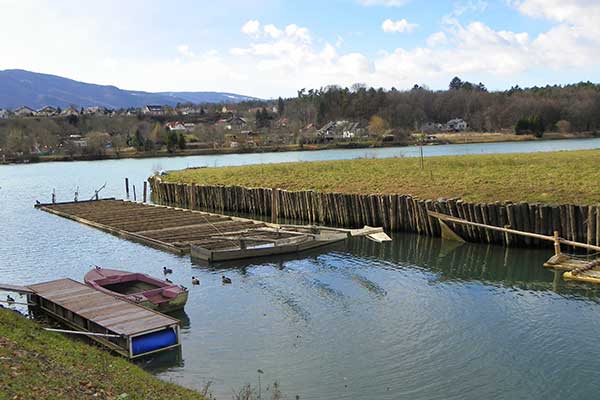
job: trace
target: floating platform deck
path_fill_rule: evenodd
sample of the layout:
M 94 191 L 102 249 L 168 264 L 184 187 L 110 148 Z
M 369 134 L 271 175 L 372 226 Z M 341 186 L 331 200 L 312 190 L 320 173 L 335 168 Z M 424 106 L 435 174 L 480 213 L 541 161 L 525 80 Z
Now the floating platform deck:
M 180 346 L 179 333 L 179 320 L 104 293 L 71 279 L 61 279 L 27 286 L 33 293 L 28 294 L 29 302 L 36 305 L 43 312 L 58 320 L 76 331 L 86 334 L 92 339 L 128 358 L 135 358 Z
M 544 267 L 551 268 L 558 270 L 565 271 L 563 274 L 563 279 L 567 280 L 600 284 L 600 259 L 588 259 L 576 258 L 563 254 L 559 254 L 550 258 L 544 265 Z
M 263 222 L 197 211 L 111 199 L 92 201 L 35 205 L 41 210 L 85 224 L 124 238 L 173 253 L 182 255 L 190 253 L 190 244 L 212 249 L 228 248 L 233 242 L 227 237 L 244 232 L 249 232 L 263 228 L 267 225 Z M 269 233 L 256 231 L 257 235 L 269 235 Z

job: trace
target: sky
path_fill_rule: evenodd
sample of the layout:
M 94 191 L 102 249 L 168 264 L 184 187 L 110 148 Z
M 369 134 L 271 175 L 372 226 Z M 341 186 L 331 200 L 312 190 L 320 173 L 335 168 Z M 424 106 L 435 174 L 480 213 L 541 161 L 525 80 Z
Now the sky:
M 407 89 L 417 84 L 443 90 L 454 76 L 476 83 L 483 82 L 490 90 L 502 90 L 518 84 L 522 87 L 600 80 L 600 0 L 232 0 L 208 1 L 178 0 L 107 0 L 92 2 L 65 0 L 40 1 L 26 0 L 0 0 L 0 70 L 17 68 L 58 75 L 86 82 L 114 85 L 124 89 L 152 91 L 224 91 L 264 98 L 295 96 L 298 90 L 336 85 L 349 86 L 358 82 L 375 87 Z

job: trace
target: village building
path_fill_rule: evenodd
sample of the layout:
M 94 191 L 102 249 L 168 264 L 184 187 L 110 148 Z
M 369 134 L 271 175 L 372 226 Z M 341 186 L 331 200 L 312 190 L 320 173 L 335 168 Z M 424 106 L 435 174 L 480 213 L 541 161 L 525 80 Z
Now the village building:
M 365 136 L 366 130 L 361 126 L 359 122 L 341 120 L 339 121 L 331 121 L 326 124 L 317 132 L 317 136 L 323 141 L 344 140 L 351 140 L 357 137 Z
M 9 117 L 9 113 L 8 110 L 4 109 L 0 109 L 0 119 L 5 119 Z
M 165 126 L 168 131 L 183 132 L 187 130 L 186 126 L 181 122 L 179 121 L 175 121 L 173 122 L 167 122 Z
M 468 125 L 464 120 L 459 118 L 455 118 L 447 122 L 446 126 L 446 130 L 450 131 L 459 132 L 467 130 L 468 126 Z
M 68 117 L 69 116 L 77 116 L 81 113 L 75 107 L 71 106 L 62 111 L 60 115 Z
M 107 114 L 107 109 L 103 107 L 95 106 L 91 107 L 87 107 L 83 110 L 83 114 L 86 115 L 103 115 Z
M 162 116 L 166 114 L 166 108 L 160 105 L 147 105 L 143 107 L 141 112 L 145 115 Z
M 58 114 L 58 109 L 54 107 L 50 106 L 46 106 L 36 111 L 35 114 L 37 116 L 41 116 L 46 117 L 53 116 Z
M 22 106 L 14 110 L 14 115 L 18 117 L 22 117 L 33 116 L 35 113 L 36 112 L 32 109 L 26 106 Z
M 229 130 L 241 130 L 247 126 L 248 125 L 247 120 L 243 118 L 236 115 L 231 117 L 219 120 L 216 125 L 222 126 L 224 129 Z

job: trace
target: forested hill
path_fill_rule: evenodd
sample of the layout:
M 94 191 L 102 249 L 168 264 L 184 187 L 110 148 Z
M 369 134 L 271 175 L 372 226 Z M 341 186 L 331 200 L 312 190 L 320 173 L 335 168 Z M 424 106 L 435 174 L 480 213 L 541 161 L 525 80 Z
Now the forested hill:
M 343 119 L 361 121 L 368 121 L 375 115 L 381 117 L 391 128 L 413 130 L 428 122 L 444 123 L 454 118 L 463 118 L 472 130 L 487 131 L 497 131 L 503 129 L 513 129 L 519 120 L 526 118 L 533 118 L 543 124 L 547 130 L 555 128 L 557 123 L 568 124 L 568 128 L 573 131 L 600 131 L 600 85 L 587 82 L 563 86 L 551 86 L 527 88 L 514 87 L 509 90 L 493 92 L 488 91 L 482 83 L 474 84 L 455 78 L 450 84 L 448 90 L 435 91 L 416 85 L 410 90 L 402 91 L 394 89 L 388 90 L 368 88 L 363 85 L 354 85 L 351 89 L 333 86 L 317 90 L 300 90 L 297 97 L 284 101 L 285 115 L 290 121 L 297 121 L 305 125 L 311 123 L 321 126 L 328 121 Z
M 236 103 L 241 101 L 254 100 L 255 98 L 231 93 L 213 92 L 173 92 L 155 93 L 125 90 L 112 86 L 100 85 L 85 83 L 57 76 L 31 72 L 23 70 L 5 70 L 0 72 L 0 108 L 13 109 L 22 106 L 38 109 L 47 106 L 66 108 L 72 105 L 79 107 L 101 106 L 111 109 L 138 107 L 148 104 L 165 105 L 173 106 L 179 103 Z

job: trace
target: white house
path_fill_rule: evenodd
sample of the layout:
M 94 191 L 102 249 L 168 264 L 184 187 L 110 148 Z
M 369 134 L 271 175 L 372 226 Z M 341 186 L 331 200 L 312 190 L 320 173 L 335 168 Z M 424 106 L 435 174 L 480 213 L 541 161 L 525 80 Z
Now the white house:
M 83 114 L 86 115 L 103 115 L 107 113 L 107 112 L 106 108 L 97 106 L 93 106 L 91 107 L 87 107 L 83 110 Z
M 8 118 L 9 115 L 8 110 L 4 109 L 0 109 L 0 119 L 3 119 Z
M 446 128 L 449 131 L 453 131 L 457 132 L 464 131 L 468 128 L 468 124 L 462 119 L 458 118 L 447 121 Z
M 187 130 L 186 126 L 182 122 L 176 121 L 174 122 L 169 122 L 165 125 L 167 130 L 170 131 L 185 131 Z
M 34 110 L 26 106 L 22 106 L 14 110 L 14 114 L 18 117 L 33 116 L 35 112 Z
M 79 111 L 75 107 L 71 106 L 62 111 L 60 115 L 63 116 L 70 116 L 74 115 L 77 116 L 80 114 Z
M 166 114 L 166 111 L 164 107 L 159 105 L 147 105 L 142 108 L 142 114 L 150 115 L 161 116 Z
M 45 117 L 52 116 L 58 114 L 58 110 L 55 108 L 51 106 L 46 106 L 36 111 L 35 115 L 38 116 L 47 116 Z

